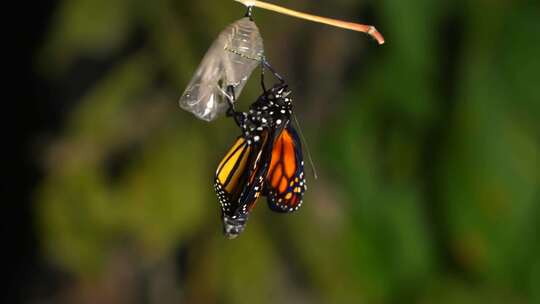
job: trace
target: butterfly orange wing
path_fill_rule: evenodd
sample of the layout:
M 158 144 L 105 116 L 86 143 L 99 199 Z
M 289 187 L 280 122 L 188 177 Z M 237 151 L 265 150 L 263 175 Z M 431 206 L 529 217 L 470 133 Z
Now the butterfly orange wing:
M 273 145 L 270 164 L 266 178 L 264 194 L 267 196 L 269 206 L 273 211 L 282 212 L 291 212 L 296 210 L 301 206 L 306 186 L 304 174 L 302 151 L 301 143 L 296 132 L 290 124 L 282 131 L 276 139 Z

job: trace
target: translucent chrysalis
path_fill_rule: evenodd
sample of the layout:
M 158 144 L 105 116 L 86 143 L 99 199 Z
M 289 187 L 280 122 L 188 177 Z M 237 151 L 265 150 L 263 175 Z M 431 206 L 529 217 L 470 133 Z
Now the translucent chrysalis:
M 220 33 L 208 50 L 179 101 L 180 106 L 185 110 L 191 112 L 200 119 L 211 121 L 226 111 L 227 86 L 233 86 L 237 99 L 252 72 L 257 66 L 264 55 L 263 41 L 256 24 L 247 17 L 244 17 L 231 24 Z

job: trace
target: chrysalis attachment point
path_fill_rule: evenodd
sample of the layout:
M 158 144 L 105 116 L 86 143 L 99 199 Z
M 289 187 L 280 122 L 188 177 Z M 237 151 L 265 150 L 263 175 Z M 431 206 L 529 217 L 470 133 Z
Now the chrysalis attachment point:
M 180 107 L 192 113 L 202 120 L 212 121 L 227 110 L 227 87 L 233 86 L 237 98 L 239 96 L 253 70 L 257 67 L 264 55 L 263 41 L 257 26 L 249 17 L 244 17 L 231 24 L 220 33 L 208 50 L 179 101 Z

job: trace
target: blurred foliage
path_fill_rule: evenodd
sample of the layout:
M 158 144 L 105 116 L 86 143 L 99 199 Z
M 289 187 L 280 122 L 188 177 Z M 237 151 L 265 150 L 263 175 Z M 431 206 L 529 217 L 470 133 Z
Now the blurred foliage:
M 220 30 L 243 14 L 243 9 L 230 1 L 214 1 L 62 0 L 52 21 L 48 38 L 37 58 L 36 69 L 65 91 L 77 90 L 60 136 L 47 147 L 44 162 L 48 172 L 36 196 L 40 235 L 51 264 L 71 274 L 72 283 L 54 293 L 51 300 L 72 303 L 436 303 L 540 303 L 540 159 L 540 93 L 538 89 L 540 65 L 540 4 L 524 1 L 433 2 L 425 0 L 403 1 L 297 1 L 287 4 L 291 8 L 376 24 L 388 42 L 380 48 L 363 36 L 256 10 L 255 17 L 265 39 L 267 56 L 295 89 L 296 109 L 322 178 L 310 179 L 304 206 L 298 213 L 285 216 L 269 212 L 262 201 L 255 210 L 242 237 L 233 241 L 222 238 L 217 199 L 211 189 L 214 168 L 238 132 L 231 120 L 223 118 L 209 125 L 178 109 L 177 100 L 210 43 Z M 259 91 L 255 78 L 240 98 L 243 107 L 256 98 Z

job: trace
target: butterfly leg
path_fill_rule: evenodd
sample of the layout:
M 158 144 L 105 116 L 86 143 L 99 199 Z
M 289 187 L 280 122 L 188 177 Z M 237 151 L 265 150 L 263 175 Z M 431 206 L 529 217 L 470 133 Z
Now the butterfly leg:
M 230 85 L 228 85 L 226 91 L 227 92 L 226 99 L 229 106 L 229 107 L 226 114 L 229 116 L 234 116 L 235 112 L 236 114 L 235 106 L 236 98 L 234 88 L 234 86 Z
M 262 67 L 263 73 L 264 76 L 264 68 L 268 68 L 272 73 L 282 84 L 286 82 L 285 81 L 282 76 L 278 74 L 275 70 L 265 58 L 261 61 L 263 68 Z M 264 80 L 262 79 L 263 88 L 264 90 Z M 263 76 L 262 77 L 263 79 Z
M 235 93 L 234 86 L 230 85 L 227 88 L 227 97 L 226 97 L 229 107 L 226 112 L 227 117 L 233 117 L 238 126 L 242 126 L 244 118 L 244 114 L 242 112 L 236 111 L 235 107 L 236 99 Z

